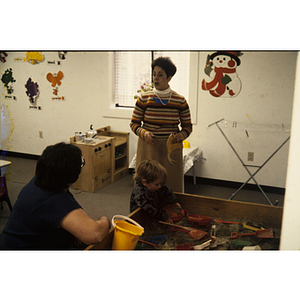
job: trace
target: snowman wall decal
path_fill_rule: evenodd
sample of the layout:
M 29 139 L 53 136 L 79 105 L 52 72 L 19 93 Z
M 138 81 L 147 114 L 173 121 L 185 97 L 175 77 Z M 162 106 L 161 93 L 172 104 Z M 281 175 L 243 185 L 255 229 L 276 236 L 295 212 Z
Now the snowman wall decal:
M 231 98 L 236 97 L 239 93 L 241 89 L 241 82 L 235 69 L 241 64 L 239 57 L 243 54 L 239 51 L 217 51 L 212 54 L 207 56 L 206 64 L 204 70 L 205 74 L 210 77 L 211 81 L 207 81 L 203 78 L 202 85 L 202 89 L 209 92 L 213 97 Z

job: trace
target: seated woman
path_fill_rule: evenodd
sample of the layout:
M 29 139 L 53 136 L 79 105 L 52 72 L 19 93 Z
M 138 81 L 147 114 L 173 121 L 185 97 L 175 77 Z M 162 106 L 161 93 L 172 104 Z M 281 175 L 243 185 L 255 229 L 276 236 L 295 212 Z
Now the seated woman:
M 39 249 L 51 250 L 58 249 L 81 249 L 86 245 L 99 242 L 108 234 L 110 226 L 109 218 L 103 216 L 95 221 L 88 216 L 70 192 L 69 187 L 78 179 L 81 169 L 84 165 L 84 160 L 80 149 L 74 145 L 63 143 L 48 146 L 43 152 L 37 163 L 35 176 L 21 191 L 11 213 L 8 221 L 3 231 L 0 236 L 0 249 L 6 250 Z

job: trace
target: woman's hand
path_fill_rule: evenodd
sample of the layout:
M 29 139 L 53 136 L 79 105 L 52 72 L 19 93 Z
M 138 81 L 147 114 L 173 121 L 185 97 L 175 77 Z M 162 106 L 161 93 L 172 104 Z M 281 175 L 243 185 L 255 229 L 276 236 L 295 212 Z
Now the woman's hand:
M 109 232 L 110 224 L 109 219 L 105 216 L 100 217 L 99 220 L 96 221 L 92 219 L 80 208 L 79 208 L 70 212 L 63 218 L 59 224 L 59 226 L 69 232 L 75 237 L 79 239 L 82 242 L 87 245 L 97 243 L 102 241 Z
M 182 135 L 180 134 L 176 134 L 175 133 L 174 138 L 171 142 L 172 143 L 180 143 L 182 140 Z
M 150 145 L 156 144 L 155 143 L 155 142 L 153 138 L 154 138 L 154 134 L 152 132 L 148 131 L 146 131 L 144 135 L 144 138 L 146 142 Z

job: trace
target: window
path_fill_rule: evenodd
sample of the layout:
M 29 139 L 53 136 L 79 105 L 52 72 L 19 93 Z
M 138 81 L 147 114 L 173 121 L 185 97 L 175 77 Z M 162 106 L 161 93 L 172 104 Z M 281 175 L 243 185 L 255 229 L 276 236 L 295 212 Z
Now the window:
M 177 67 L 177 71 L 170 83 L 171 88 L 185 97 L 188 101 L 189 97 L 190 67 L 190 51 L 173 51 L 169 52 L 165 51 L 158 51 L 130 52 L 123 51 L 123 52 L 114 52 L 114 61 L 115 105 L 117 107 L 134 107 L 136 99 L 133 97 L 138 94 L 138 90 L 140 90 L 142 85 L 146 84 L 147 86 L 151 85 L 152 79 L 152 75 L 151 64 L 153 60 L 160 56 L 165 56 L 170 57 L 173 62 Z

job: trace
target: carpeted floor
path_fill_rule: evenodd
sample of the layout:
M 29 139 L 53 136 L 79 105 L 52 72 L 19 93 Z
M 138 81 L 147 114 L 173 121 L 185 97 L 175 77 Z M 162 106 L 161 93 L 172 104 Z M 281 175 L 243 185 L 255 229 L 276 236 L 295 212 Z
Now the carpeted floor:
M 94 193 L 84 192 L 79 190 L 69 189 L 75 198 L 91 218 L 96 219 L 103 215 L 111 219 L 116 214 L 129 215 L 129 201 L 133 185 L 133 176 L 129 174 L 120 180 L 105 187 Z M 8 160 L 12 163 L 9 167 L 6 176 L 7 185 L 9 196 L 13 206 L 20 191 L 29 181 L 33 177 L 35 172 L 36 160 L 12 157 L 8 157 L 4 160 Z M 185 176 L 185 193 L 214 197 L 218 198 L 229 199 L 233 193 L 238 189 L 208 184 L 203 184 L 197 183 L 195 186 L 191 176 Z M 243 189 L 234 197 L 234 200 L 270 205 L 260 191 Z M 10 211 L 5 201 L 3 203 L 3 210 L 0 210 L 0 232 L 2 231 L 8 219 Z M 273 204 L 278 199 L 278 206 L 283 206 L 284 194 L 266 193 Z

